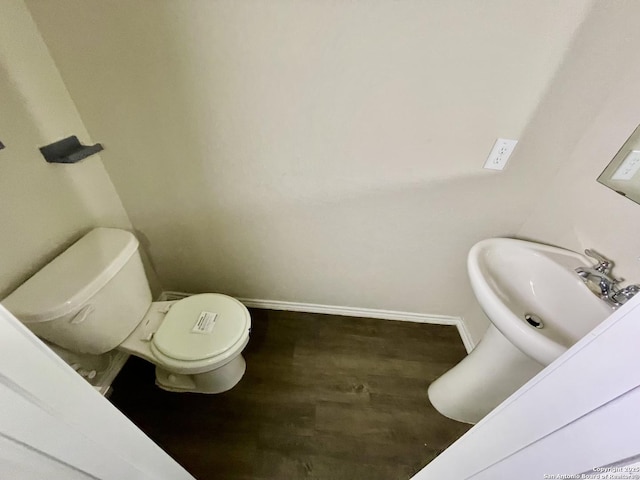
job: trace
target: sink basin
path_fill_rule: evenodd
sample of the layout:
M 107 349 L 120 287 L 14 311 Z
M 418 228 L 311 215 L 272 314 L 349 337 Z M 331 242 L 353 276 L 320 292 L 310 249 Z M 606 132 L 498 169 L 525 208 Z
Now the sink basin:
M 546 367 L 612 313 L 613 309 L 591 292 L 575 272 L 575 268 L 581 266 L 590 267 L 593 262 L 586 257 L 571 251 L 527 241 L 503 238 L 492 238 L 477 243 L 470 251 L 468 257 L 468 271 L 471 284 L 478 302 L 497 329 L 525 354 Z M 541 328 L 533 326 L 538 321 L 542 323 Z
M 480 342 L 466 358 L 431 384 L 428 390 L 429 399 L 435 408 L 445 416 L 467 423 L 476 423 L 610 315 L 614 310 L 589 290 L 575 271 L 576 267 L 593 265 L 587 257 L 571 251 L 532 242 L 503 238 L 494 238 L 481 241 L 472 247 L 468 256 L 468 270 L 470 281 L 479 305 L 491 322 Z

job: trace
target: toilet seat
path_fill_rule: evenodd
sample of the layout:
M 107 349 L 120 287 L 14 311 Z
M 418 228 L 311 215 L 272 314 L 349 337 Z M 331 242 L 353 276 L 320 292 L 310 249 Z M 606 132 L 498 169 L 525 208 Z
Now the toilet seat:
M 174 372 L 195 374 L 220 367 L 232 360 L 248 344 L 250 325 L 250 315 L 245 306 L 237 300 L 225 295 L 208 293 L 190 296 L 173 304 L 155 333 L 151 342 L 151 351 L 157 362 Z

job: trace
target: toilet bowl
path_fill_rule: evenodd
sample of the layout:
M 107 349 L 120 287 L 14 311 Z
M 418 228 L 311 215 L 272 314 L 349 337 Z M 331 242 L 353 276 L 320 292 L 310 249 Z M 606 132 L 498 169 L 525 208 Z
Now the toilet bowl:
M 250 315 L 245 306 L 237 300 L 225 295 L 208 293 L 191 296 L 181 300 L 168 302 L 154 302 L 138 326 L 117 348 L 128 353 L 145 359 L 156 365 L 156 385 L 170 391 L 188 391 L 206 393 L 221 393 L 235 386 L 243 376 L 246 365 L 241 353 L 249 341 Z
M 97 355 L 116 349 L 142 358 L 156 365 L 156 384 L 166 390 L 180 392 L 221 393 L 235 386 L 243 376 L 246 365 L 241 353 L 248 343 L 251 324 L 250 314 L 242 303 L 227 295 L 212 293 L 193 295 L 177 301 L 151 303 L 151 294 L 138 249 L 138 241 L 130 232 L 108 228 L 96 228 L 80 239 L 2 301 L 3 305 L 37 335 L 50 342 L 73 352 Z

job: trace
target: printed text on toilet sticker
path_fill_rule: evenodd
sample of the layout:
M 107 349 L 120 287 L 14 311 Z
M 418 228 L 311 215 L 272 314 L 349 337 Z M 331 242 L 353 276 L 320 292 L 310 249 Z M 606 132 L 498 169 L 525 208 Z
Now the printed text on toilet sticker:
M 191 331 L 193 333 L 206 334 L 210 334 L 215 324 L 216 318 L 218 314 L 216 313 L 206 311 L 202 311 L 199 316 Z

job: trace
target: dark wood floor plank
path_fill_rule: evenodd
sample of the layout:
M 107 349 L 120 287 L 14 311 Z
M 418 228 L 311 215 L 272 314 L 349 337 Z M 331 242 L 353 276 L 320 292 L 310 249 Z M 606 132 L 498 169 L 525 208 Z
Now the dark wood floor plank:
M 232 390 L 218 395 L 166 393 L 154 386 L 154 365 L 132 357 L 116 380 L 111 401 L 126 415 L 198 479 L 263 480 L 288 479 L 365 480 L 409 478 L 470 427 L 439 415 L 428 402 L 427 391 L 429 383 L 461 360 L 465 352 L 455 327 L 325 315 L 252 309 L 252 330 L 250 342 L 244 352 L 248 369 L 241 382 Z

